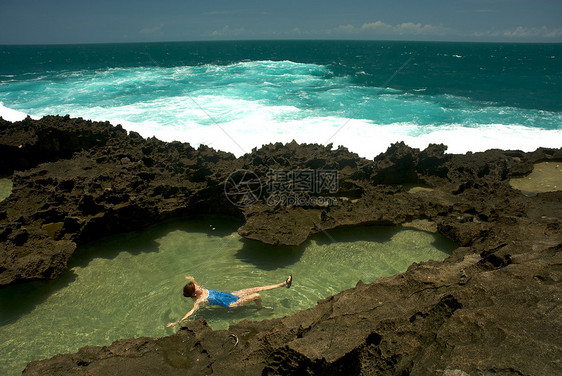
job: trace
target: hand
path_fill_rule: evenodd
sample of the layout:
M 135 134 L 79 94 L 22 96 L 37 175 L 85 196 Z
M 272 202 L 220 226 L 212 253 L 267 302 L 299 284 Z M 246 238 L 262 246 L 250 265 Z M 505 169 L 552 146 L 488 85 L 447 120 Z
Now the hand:
M 178 324 L 178 322 L 173 322 L 175 323 L 170 323 L 166 325 L 166 329 L 167 328 L 174 326 Z
M 194 278 L 191 276 L 185 276 L 185 279 L 189 281 L 194 281 Z

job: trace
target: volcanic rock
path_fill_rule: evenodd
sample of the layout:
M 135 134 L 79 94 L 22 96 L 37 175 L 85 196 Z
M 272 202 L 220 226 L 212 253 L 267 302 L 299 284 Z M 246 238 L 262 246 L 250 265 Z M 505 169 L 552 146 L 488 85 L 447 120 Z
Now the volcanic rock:
M 510 186 L 509 178 L 530 173 L 536 161 L 562 161 L 562 149 L 539 149 L 531 153 L 495 150 L 461 155 L 446 154 L 445 145 L 431 145 L 422 152 L 399 142 L 372 160 L 363 159 L 345 149 L 319 145 L 269 144 L 239 158 L 201 145 L 197 150 L 188 144 L 147 139 L 109 124 L 62 117 L 46 117 L 37 121 L 29 119 L 13 124 L 0 119 L 0 173 L 12 175 L 14 193 L 0 204 L 0 286 L 6 286 L 31 280 L 58 277 L 77 246 L 111 234 L 139 229 L 169 218 L 203 213 L 235 216 L 246 220 L 239 232 L 242 236 L 269 244 L 292 245 L 303 243 L 311 234 L 336 228 L 361 225 L 412 225 L 445 235 L 460 246 L 443 262 L 430 261 L 411 265 L 406 272 L 365 284 L 359 281 L 356 287 L 318 302 L 314 308 L 283 318 L 259 322 L 243 321 L 226 330 L 214 331 L 202 320 L 190 322 L 174 335 L 162 338 L 123 339 L 105 347 L 85 347 L 78 352 L 28 364 L 24 375 L 199 374 L 240 374 L 460 375 L 552 375 L 562 373 L 560 282 L 562 277 L 562 191 L 526 195 Z M 294 189 L 311 174 L 336 171 L 337 180 L 310 192 Z M 238 182 L 231 177 L 235 171 L 246 171 Z M 279 184 L 271 176 L 292 177 Z M 228 190 L 230 181 L 238 189 L 233 196 Z

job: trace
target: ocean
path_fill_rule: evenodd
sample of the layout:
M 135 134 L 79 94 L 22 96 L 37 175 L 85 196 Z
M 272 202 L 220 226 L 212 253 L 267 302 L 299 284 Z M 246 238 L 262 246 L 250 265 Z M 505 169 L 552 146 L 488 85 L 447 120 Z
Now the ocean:
M 56 114 L 95 120 L 106 120 L 147 137 L 188 142 L 195 147 L 201 144 L 240 155 L 271 142 L 291 142 L 342 145 L 364 157 L 371 158 L 386 150 L 391 143 L 402 141 L 413 147 L 424 148 L 431 143 L 445 143 L 451 153 L 475 152 L 495 148 L 531 151 L 539 147 L 562 147 L 562 44 L 506 44 L 373 41 L 229 41 L 120 44 L 27 46 L 0 46 L 0 115 L 9 120 L 17 120 L 28 114 L 34 117 Z

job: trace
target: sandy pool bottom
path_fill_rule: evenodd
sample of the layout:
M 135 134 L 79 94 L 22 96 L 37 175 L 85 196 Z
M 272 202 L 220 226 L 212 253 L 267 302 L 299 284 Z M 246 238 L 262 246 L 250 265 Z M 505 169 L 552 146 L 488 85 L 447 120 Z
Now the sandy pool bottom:
M 0 201 L 4 200 L 11 195 L 12 191 L 13 185 L 12 181 L 8 178 L 4 178 L 0 177 Z
M 552 191 L 562 190 L 562 162 L 542 162 L 534 164 L 533 172 L 526 176 L 511 179 L 510 184 L 515 188 L 520 190 L 525 193 L 554 192 Z

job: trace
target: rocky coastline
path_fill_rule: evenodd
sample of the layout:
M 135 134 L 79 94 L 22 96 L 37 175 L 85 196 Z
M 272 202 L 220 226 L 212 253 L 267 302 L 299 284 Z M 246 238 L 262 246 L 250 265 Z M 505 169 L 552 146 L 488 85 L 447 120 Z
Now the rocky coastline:
M 82 348 L 78 352 L 28 364 L 24 375 L 73 374 L 223 374 L 486 375 L 545 375 L 562 373 L 562 331 L 560 281 L 562 274 L 562 192 L 522 192 L 509 185 L 510 178 L 531 173 L 534 162 L 562 160 L 562 148 L 530 152 L 493 150 L 462 155 L 445 154 L 445 145 L 432 145 L 421 151 L 398 142 L 372 160 L 363 159 L 343 148 L 334 149 L 329 145 L 270 144 L 241 157 L 202 146 L 196 149 L 188 144 L 147 139 L 114 125 L 64 117 L 51 116 L 38 120 L 27 119 L 13 123 L 0 119 L 0 175 L 11 175 L 14 192 L 0 204 L 0 288 L 37 279 L 54 279 L 62 273 L 76 248 L 99 237 L 139 229 L 164 220 L 199 214 L 222 214 L 244 219 L 239 235 L 276 246 L 301 244 L 312 234 L 346 226 L 369 225 L 415 226 L 447 236 L 460 246 L 445 261 L 414 264 L 404 273 L 357 286 L 321 301 L 313 308 L 284 318 L 257 322 L 244 321 L 220 332 L 211 330 L 203 320 L 193 321 L 170 337 L 125 339 L 108 346 Z M 237 170 L 251 171 L 263 182 L 269 171 L 290 169 L 338 171 L 337 205 L 294 206 L 268 204 L 263 196 L 251 205 L 235 205 L 225 193 L 225 181 Z

